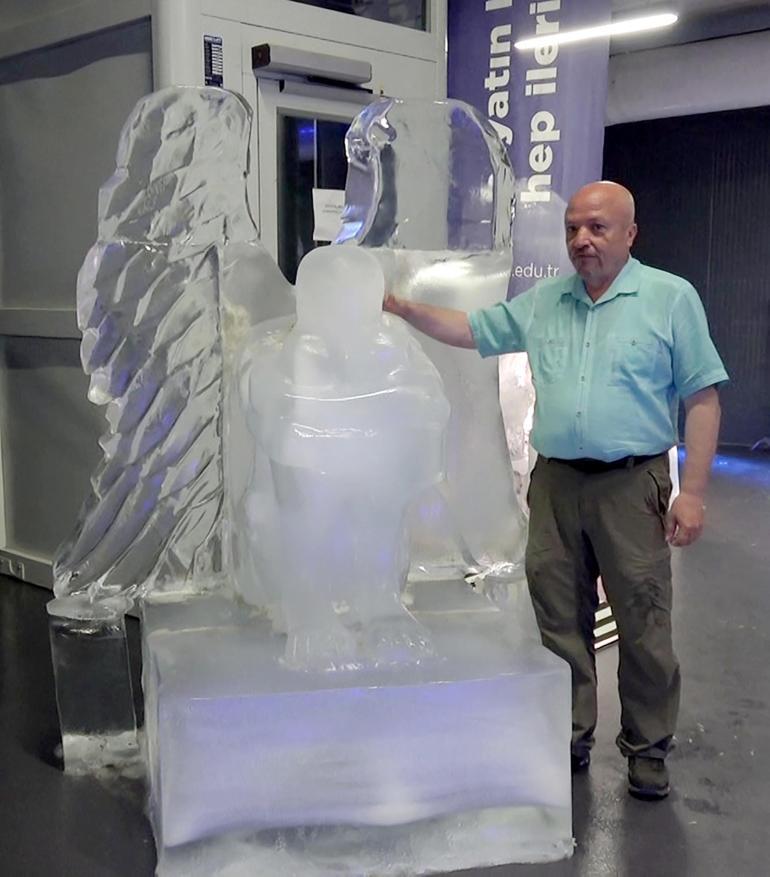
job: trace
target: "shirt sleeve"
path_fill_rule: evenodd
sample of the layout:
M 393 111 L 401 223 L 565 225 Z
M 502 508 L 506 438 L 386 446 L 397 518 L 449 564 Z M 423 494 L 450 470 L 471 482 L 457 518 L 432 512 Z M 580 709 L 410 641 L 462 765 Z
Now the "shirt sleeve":
M 688 284 L 680 293 L 674 305 L 672 316 L 673 348 L 673 367 L 674 385 L 679 396 L 683 399 L 707 387 L 726 383 L 729 379 L 721 359 L 710 336 L 705 312 L 701 300 L 694 288 Z
M 506 302 L 500 302 L 489 308 L 477 310 L 469 313 L 468 317 L 472 333 L 478 350 L 482 357 L 486 357 L 516 352 L 523 352 L 526 348 L 526 335 L 532 320 L 534 309 L 536 287 Z

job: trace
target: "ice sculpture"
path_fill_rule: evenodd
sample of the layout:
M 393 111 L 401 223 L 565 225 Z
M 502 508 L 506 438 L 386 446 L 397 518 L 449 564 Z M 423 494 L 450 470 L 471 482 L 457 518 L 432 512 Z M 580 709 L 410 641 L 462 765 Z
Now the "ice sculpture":
M 241 97 L 216 89 L 168 89 L 141 100 L 121 133 L 116 171 L 99 193 L 99 238 L 86 257 L 78 278 L 78 323 L 83 334 L 81 357 L 90 379 L 89 399 L 106 407 L 107 432 L 100 441 L 105 457 L 92 478 L 92 489 L 73 534 L 60 548 L 53 567 L 57 596 L 84 595 L 91 600 L 155 590 L 201 589 L 222 578 L 225 504 L 223 439 L 227 364 L 250 324 L 294 309 L 289 286 L 261 245 L 247 204 L 245 185 L 251 112 Z
M 439 361 L 456 407 L 447 445 L 449 478 L 439 484 L 447 406 L 439 375 L 401 321 L 381 314 L 383 271 L 398 289 L 470 306 L 504 296 L 509 264 L 510 175 L 492 131 L 464 104 L 410 107 L 386 101 L 366 111 L 352 129 L 349 233 L 360 210 L 359 242 L 314 252 L 301 264 L 296 324 L 287 285 L 259 246 L 243 193 L 249 112 L 239 98 L 217 89 L 170 89 L 141 101 L 122 134 L 118 171 L 100 195 L 100 238 L 81 272 L 78 292 L 85 368 L 92 374 L 91 398 L 107 406 L 109 429 L 91 500 L 56 565 L 57 604 L 67 622 L 51 624 L 58 670 L 72 653 L 86 672 L 102 673 L 103 644 L 126 670 L 121 611 L 137 595 L 142 613 L 146 754 L 159 876 L 205 877 L 238 873 L 333 875 L 413 874 L 568 856 L 572 848 L 569 762 L 570 688 L 568 666 L 541 646 L 524 585 L 510 591 L 520 611 L 504 613 L 459 580 L 420 583 L 406 612 L 399 595 L 408 567 L 406 506 L 423 491 L 416 541 L 424 574 L 438 578 L 475 569 L 511 581 L 521 535 L 497 401 L 495 372 L 476 368 L 475 353 Z M 71 675 L 56 674 L 59 695 L 77 698 Z
M 383 266 L 388 288 L 400 296 L 467 311 L 505 299 L 512 265 L 511 228 L 515 183 L 504 147 L 486 120 L 463 102 L 424 103 L 387 100 L 372 104 L 355 119 L 347 138 L 349 166 L 343 227 L 338 242 L 354 240 L 374 254 Z M 481 359 L 474 351 L 458 350 L 418 336 L 442 376 L 451 407 L 445 481 L 422 501 L 413 520 L 413 578 L 452 578 L 473 573 L 505 580 L 521 579 L 526 529 L 525 519 L 517 499 L 500 406 L 497 361 Z M 523 423 L 532 404 L 531 387 L 524 381 L 508 390 L 509 400 Z M 526 443 L 511 445 L 521 457 L 527 456 Z
M 108 432 L 101 441 L 105 453 L 74 535 L 61 547 L 54 565 L 56 595 L 84 594 L 90 598 L 157 590 L 200 589 L 232 576 L 244 597 L 254 590 L 252 562 L 240 528 L 228 525 L 234 510 L 244 507 L 242 468 L 251 466 L 248 436 L 230 371 L 254 324 L 292 311 L 290 288 L 259 243 L 245 197 L 249 113 L 241 99 L 218 90 L 168 91 L 153 95 L 140 103 L 122 133 L 116 172 L 100 193 L 99 239 L 87 257 L 78 280 L 78 307 L 84 368 L 91 374 L 90 399 L 107 407 Z M 361 113 L 347 137 L 350 167 L 343 239 L 355 239 L 378 257 L 390 286 L 402 294 L 467 309 L 504 298 L 510 266 L 510 223 L 513 181 L 503 148 L 485 121 L 466 105 L 452 102 L 414 106 L 398 101 L 380 101 Z M 499 404 L 496 365 L 469 352 L 450 349 L 427 340 L 424 346 L 441 373 L 451 405 L 446 478 L 421 501 L 412 519 L 412 578 L 446 578 L 471 573 L 519 577 L 526 524 L 517 503 Z M 531 402 L 531 388 L 523 384 L 520 391 L 522 421 Z
M 285 657 L 291 666 L 326 669 L 417 660 L 432 652 L 427 632 L 400 603 L 409 565 L 406 516 L 411 500 L 443 476 L 443 438 L 449 410 L 437 371 L 401 321 L 382 313 L 384 281 L 378 262 L 365 249 L 348 246 L 316 249 L 301 261 L 297 279 L 297 321 L 282 343 L 276 342 L 274 325 L 262 342 L 255 341 L 244 355 L 242 391 L 257 442 L 251 488 L 246 500 L 246 519 L 255 570 L 260 582 L 280 581 L 279 617 L 289 630 Z

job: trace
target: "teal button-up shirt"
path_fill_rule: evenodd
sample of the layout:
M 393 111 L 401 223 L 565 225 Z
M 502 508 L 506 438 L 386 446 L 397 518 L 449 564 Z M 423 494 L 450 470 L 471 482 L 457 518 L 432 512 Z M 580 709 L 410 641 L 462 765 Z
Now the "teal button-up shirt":
M 663 452 L 677 442 L 678 400 L 709 386 L 727 381 L 728 375 L 710 337 L 705 312 L 696 291 L 685 279 L 644 265 L 631 257 L 604 295 L 594 304 L 578 275 L 546 280 L 510 301 L 468 314 L 478 351 L 484 356 L 527 351 L 537 395 L 531 442 L 544 457 L 587 458 L 610 461 L 629 455 L 647 455 Z

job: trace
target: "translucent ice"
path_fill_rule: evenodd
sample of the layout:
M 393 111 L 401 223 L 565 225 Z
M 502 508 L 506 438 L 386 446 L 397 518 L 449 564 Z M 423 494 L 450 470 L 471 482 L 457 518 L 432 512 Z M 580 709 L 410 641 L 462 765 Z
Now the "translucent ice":
M 386 100 L 371 105 L 355 119 L 347 138 L 349 165 L 343 228 L 338 241 L 354 240 L 372 251 L 384 268 L 388 289 L 403 297 L 467 311 L 505 299 L 511 270 L 511 225 L 514 195 L 513 175 L 502 144 L 488 122 L 462 102 L 427 103 Z M 526 527 L 517 496 L 500 407 L 497 361 L 480 359 L 477 352 L 450 348 L 419 335 L 424 348 L 440 371 L 452 409 L 447 446 L 447 478 L 419 504 L 413 523 L 413 577 L 446 578 L 473 573 L 508 579 L 520 577 Z M 524 423 L 533 398 L 527 381 L 509 388 L 508 398 L 516 419 Z M 528 456 L 526 441 L 513 446 L 518 457 Z M 527 465 L 517 458 L 520 469 Z
M 260 245 L 245 199 L 249 110 L 238 97 L 216 89 L 169 89 L 142 100 L 121 135 L 117 171 L 100 192 L 99 238 L 86 259 L 79 278 L 78 304 L 84 368 L 91 376 L 90 399 L 105 406 L 109 430 L 101 440 L 105 458 L 92 478 L 92 490 L 72 536 L 63 544 L 54 563 L 57 595 L 84 594 L 91 598 L 137 591 L 199 589 L 229 578 L 249 598 L 278 606 L 281 574 L 255 575 L 254 551 L 237 519 L 243 512 L 265 518 L 258 501 L 271 496 L 273 474 L 255 462 L 232 367 L 251 338 L 261 347 L 281 344 L 288 325 L 268 321 L 293 311 L 290 287 Z M 469 309 L 504 298 L 510 264 L 511 172 L 499 141 L 485 122 L 463 103 L 411 104 L 385 100 L 365 110 L 351 128 L 348 145 L 350 168 L 343 238 L 354 238 L 377 256 L 391 287 L 403 294 Z M 519 575 L 525 525 L 514 495 L 526 476 L 526 440 L 517 442 L 517 481 L 506 454 L 495 363 L 427 341 L 424 346 L 441 373 L 451 404 L 446 478 L 422 496 L 411 523 L 414 578 L 493 572 L 505 578 Z M 513 391 L 512 436 L 531 405 L 531 388 L 515 385 Z
M 375 667 L 344 673 L 294 672 L 280 659 L 284 643 L 264 620 L 218 598 L 203 596 L 179 604 L 149 601 L 144 607 L 146 726 L 152 782 L 151 813 L 159 841 L 160 874 L 208 877 L 233 873 L 319 875 L 419 874 L 513 861 L 542 861 L 564 857 L 571 851 L 569 740 L 571 728 L 569 667 L 537 643 L 510 642 L 501 613 L 462 583 L 417 583 L 415 615 L 428 630 L 441 660 Z
M 364 249 L 350 246 L 316 249 L 301 262 L 297 280 L 297 323 L 280 342 L 274 324 L 246 350 L 242 367 L 242 391 L 256 441 L 251 490 L 246 498 L 245 511 L 256 580 L 253 591 L 247 581 L 242 595 L 256 603 L 272 589 L 273 613 L 287 625 L 286 659 L 292 666 L 322 668 L 418 660 L 431 651 L 427 633 L 402 606 L 400 596 L 409 566 L 406 514 L 411 500 L 443 476 L 443 438 L 449 411 L 437 371 L 399 320 L 382 313 L 384 282 L 377 260 Z
M 50 640 L 65 767 L 68 773 L 98 773 L 103 769 L 136 770 L 141 768 L 125 627 L 126 599 L 119 597 L 91 603 L 78 597 L 55 599 L 48 604 Z
M 81 352 L 84 369 L 90 376 L 89 399 L 105 407 L 108 430 L 100 441 L 104 454 L 73 535 L 60 547 L 54 566 L 56 595 L 84 594 L 91 598 L 156 589 L 201 588 L 221 573 L 225 508 L 223 448 L 226 374 L 230 351 L 255 321 L 292 310 L 288 285 L 260 245 L 245 197 L 250 110 L 239 96 L 217 89 L 166 89 L 140 101 L 122 131 L 115 173 L 99 192 L 99 238 L 86 257 L 78 279 L 78 320 L 83 336 Z

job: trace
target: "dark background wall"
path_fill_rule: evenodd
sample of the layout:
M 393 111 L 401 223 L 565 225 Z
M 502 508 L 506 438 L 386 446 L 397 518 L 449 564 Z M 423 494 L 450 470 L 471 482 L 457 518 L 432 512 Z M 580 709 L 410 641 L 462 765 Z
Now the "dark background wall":
M 642 261 L 690 279 L 702 297 L 714 339 L 732 379 L 722 394 L 723 415 L 722 442 L 749 445 L 770 433 L 770 107 L 759 108 L 630 123 L 607 128 L 605 136 L 604 177 L 627 185 L 636 195 L 639 233 L 633 253 Z

